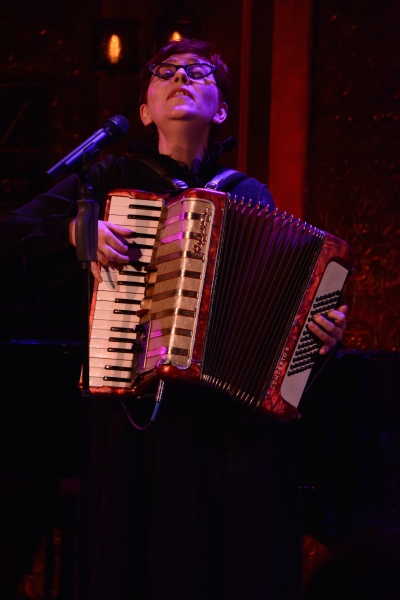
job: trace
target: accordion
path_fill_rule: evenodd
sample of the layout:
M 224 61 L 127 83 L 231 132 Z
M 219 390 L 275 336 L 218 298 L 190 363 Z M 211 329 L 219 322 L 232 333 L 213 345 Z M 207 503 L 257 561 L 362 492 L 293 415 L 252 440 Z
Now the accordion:
M 131 262 L 119 271 L 102 267 L 103 283 L 95 284 L 90 317 L 90 336 L 89 379 L 91 393 L 143 395 L 159 380 L 198 384 L 221 392 L 242 405 L 284 420 L 290 420 L 297 415 L 297 409 L 321 343 L 309 331 L 308 324 L 314 313 L 325 313 L 339 305 L 343 286 L 352 265 L 351 251 L 345 242 L 285 213 L 231 199 L 228 194 L 204 189 L 189 189 L 172 198 L 140 191 L 117 190 L 110 193 L 107 200 L 105 219 L 133 230 L 134 242 L 130 246 Z

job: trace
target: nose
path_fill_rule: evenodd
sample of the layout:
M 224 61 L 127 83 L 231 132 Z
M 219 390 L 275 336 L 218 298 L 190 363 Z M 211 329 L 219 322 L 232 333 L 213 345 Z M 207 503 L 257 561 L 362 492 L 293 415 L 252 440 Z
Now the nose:
M 181 67 L 175 72 L 174 82 L 178 83 L 181 79 L 184 83 L 188 82 L 188 77 L 185 70 Z

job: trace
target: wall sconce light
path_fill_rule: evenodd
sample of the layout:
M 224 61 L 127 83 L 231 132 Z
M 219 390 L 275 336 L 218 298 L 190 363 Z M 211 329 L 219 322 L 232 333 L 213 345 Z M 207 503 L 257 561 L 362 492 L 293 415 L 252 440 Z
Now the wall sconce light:
M 118 74 L 122 72 L 138 72 L 139 68 L 138 62 L 137 41 L 137 21 L 133 19 L 97 19 L 93 21 L 93 58 L 92 65 L 94 70 L 108 71 L 112 74 Z
M 168 17 L 164 16 L 157 19 L 156 24 L 156 38 L 157 48 L 171 41 L 178 41 L 184 38 L 189 39 L 196 37 L 197 33 L 197 24 L 193 17 L 188 15 L 176 14 L 176 13 Z

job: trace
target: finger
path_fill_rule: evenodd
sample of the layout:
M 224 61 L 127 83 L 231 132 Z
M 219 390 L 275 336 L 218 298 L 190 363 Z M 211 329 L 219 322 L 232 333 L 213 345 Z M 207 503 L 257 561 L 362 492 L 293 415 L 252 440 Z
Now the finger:
M 314 322 L 321 328 L 330 334 L 333 335 L 337 327 L 335 323 L 326 316 L 321 314 L 315 314 L 313 317 Z
M 99 234 L 98 245 L 98 255 L 102 264 L 109 264 L 108 261 L 109 260 L 121 263 L 126 263 L 130 261 L 129 252 L 129 248 L 125 245 L 109 231 L 107 234 L 103 231 L 101 237 Z
M 125 238 L 131 236 L 135 233 L 130 229 L 117 225 L 116 224 L 107 222 L 109 228 L 112 232 Z
M 343 331 L 346 327 L 347 323 L 346 315 L 347 317 L 348 308 L 345 304 L 337 309 L 328 312 L 327 317 L 338 327 Z
M 103 279 L 101 275 L 100 269 L 97 261 L 92 261 L 91 264 L 91 271 L 94 278 L 98 283 L 100 283 L 104 280 Z
M 117 228 L 130 233 L 128 234 L 132 235 L 131 231 L 113 224 L 103 221 L 99 221 L 98 226 L 98 244 L 101 249 L 107 245 L 117 251 L 122 253 L 126 253 L 128 249 L 128 246 L 120 237 L 121 234 L 116 231 Z
M 98 249 L 99 258 L 101 253 L 105 258 L 100 260 L 101 263 L 106 265 L 111 266 L 116 263 L 120 263 L 125 264 L 129 262 L 130 260 L 129 254 L 122 254 L 116 251 L 115 249 L 108 245 Z
M 342 336 L 347 324 L 346 315 L 348 307 L 344 305 L 337 309 L 333 309 L 329 311 L 326 315 L 321 314 L 317 314 L 313 317 L 315 322 L 332 336 L 338 340 L 342 339 Z
M 331 338 L 331 340 L 329 343 L 325 344 L 320 348 L 319 353 L 320 355 L 324 355 L 330 352 L 335 346 L 337 342 Z
M 109 267 L 113 267 L 114 263 L 113 259 L 107 255 L 99 248 L 98 251 L 98 261 L 101 265 Z
M 126 262 L 122 263 L 123 262 L 114 261 L 113 259 L 106 255 L 100 250 L 98 250 L 98 261 L 101 265 L 121 271 L 126 264 Z
M 337 339 L 335 338 L 323 329 L 316 324 L 315 322 L 311 321 L 308 325 L 310 331 L 323 343 L 319 351 L 320 354 L 325 354 L 331 350 L 335 345 L 337 343 Z

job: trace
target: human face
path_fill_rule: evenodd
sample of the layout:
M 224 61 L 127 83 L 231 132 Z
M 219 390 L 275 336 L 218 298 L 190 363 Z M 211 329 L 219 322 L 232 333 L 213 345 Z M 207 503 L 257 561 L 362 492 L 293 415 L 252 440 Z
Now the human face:
M 159 131 L 165 131 L 173 121 L 186 121 L 194 124 L 201 129 L 209 130 L 212 125 L 222 123 L 227 115 L 227 104 L 223 102 L 213 74 L 200 79 L 190 79 L 183 69 L 179 69 L 171 79 L 165 80 L 155 76 L 151 78 L 147 94 L 147 102 L 140 107 L 142 122 L 146 125 L 154 123 Z M 206 58 L 190 53 L 171 55 L 164 62 L 173 64 L 186 65 L 198 62 L 209 62 Z

